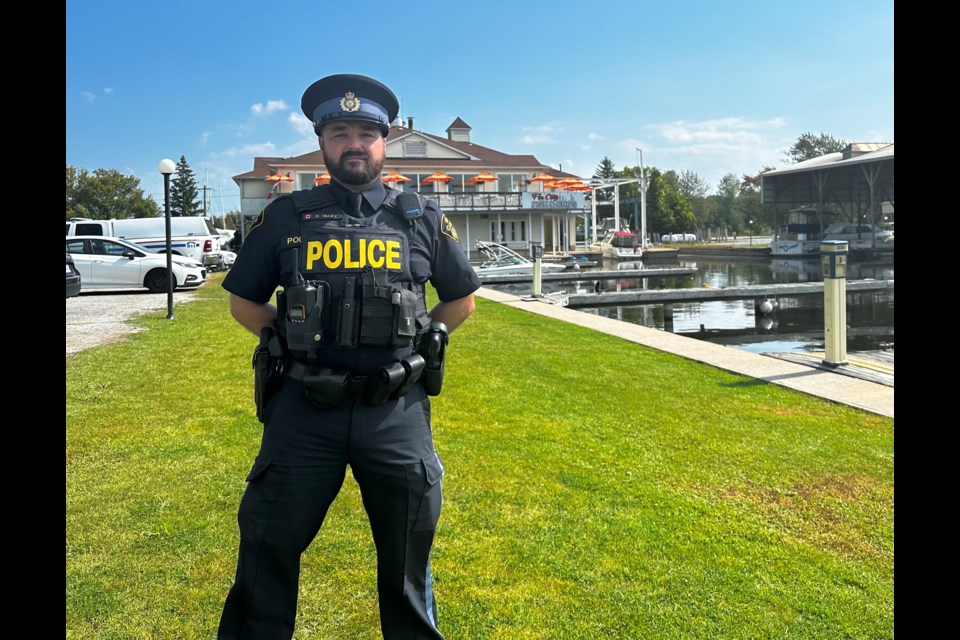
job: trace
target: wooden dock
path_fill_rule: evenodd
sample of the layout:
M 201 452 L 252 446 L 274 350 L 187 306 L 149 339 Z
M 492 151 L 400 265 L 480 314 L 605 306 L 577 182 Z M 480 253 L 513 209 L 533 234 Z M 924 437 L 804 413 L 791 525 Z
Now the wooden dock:
M 683 276 L 696 274 L 697 269 L 693 267 L 677 267 L 673 268 L 628 269 L 620 270 L 572 269 L 561 272 L 542 273 L 542 281 L 567 281 L 621 279 L 628 279 L 673 276 Z M 482 284 L 498 284 L 532 282 L 532 275 L 521 274 L 519 275 L 478 275 Z
M 588 307 L 618 305 L 699 302 L 719 300 L 775 298 L 808 295 L 823 295 L 823 282 L 755 285 L 717 288 L 652 289 L 633 290 L 630 291 L 551 295 L 563 306 L 576 307 Z M 846 292 L 894 290 L 894 280 L 851 280 L 846 282 Z

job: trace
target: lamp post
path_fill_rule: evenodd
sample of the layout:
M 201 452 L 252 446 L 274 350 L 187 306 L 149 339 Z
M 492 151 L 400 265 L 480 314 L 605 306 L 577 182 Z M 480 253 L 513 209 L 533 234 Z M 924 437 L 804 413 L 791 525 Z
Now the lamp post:
M 174 319 L 173 306 L 173 283 L 172 260 L 171 231 L 171 215 L 169 202 L 170 180 L 170 175 L 176 171 L 176 165 L 171 159 L 163 159 L 158 163 L 157 168 L 160 173 L 164 175 L 164 197 L 165 219 L 166 247 L 166 267 L 167 289 L 167 319 Z
M 752 223 L 753 223 L 752 219 L 748 219 L 749 239 L 749 243 L 752 247 Z

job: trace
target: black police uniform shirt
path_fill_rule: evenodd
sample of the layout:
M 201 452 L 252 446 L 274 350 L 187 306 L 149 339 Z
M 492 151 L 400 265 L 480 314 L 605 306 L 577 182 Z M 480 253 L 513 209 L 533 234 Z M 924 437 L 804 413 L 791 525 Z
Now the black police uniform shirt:
M 224 288 L 238 296 L 257 303 L 268 303 L 278 286 L 293 285 L 293 266 L 297 262 L 302 265 L 304 248 L 301 244 L 302 222 L 291 196 L 282 196 L 266 207 L 248 233 L 234 264 L 223 282 Z M 423 212 L 410 233 L 410 223 L 399 214 L 387 214 L 379 220 L 395 229 L 404 231 L 409 239 L 408 257 L 411 280 L 421 285 L 429 281 L 434 286 L 441 301 L 455 300 L 473 293 L 481 284 L 462 249 L 453 226 L 440 210 L 434 201 L 423 198 Z M 326 359 L 322 366 L 347 369 L 356 374 L 366 374 L 406 354 L 387 349 L 362 348 L 348 352 L 338 349 L 325 349 Z M 379 211 L 389 192 L 379 180 L 362 193 L 361 213 L 366 217 Z M 349 211 L 346 200 L 350 191 L 334 182 L 328 185 L 316 187 L 311 191 L 328 190 L 342 212 Z M 298 261 L 293 260 L 294 248 L 301 252 Z M 350 215 L 345 213 L 344 221 L 349 223 Z

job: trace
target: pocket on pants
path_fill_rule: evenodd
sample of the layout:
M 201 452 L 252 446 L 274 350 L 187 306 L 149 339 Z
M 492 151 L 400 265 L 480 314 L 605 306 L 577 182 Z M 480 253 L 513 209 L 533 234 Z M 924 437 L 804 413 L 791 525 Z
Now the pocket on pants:
M 252 467 L 246 478 L 247 483 L 255 480 L 259 477 L 266 471 L 272 461 L 267 458 L 260 458 L 256 458 Z
M 438 455 L 436 452 L 420 460 L 416 465 L 418 473 L 414 474 L 414 478 L 419 475 L 421 482 L 410 482 L 411 492 L 419 495 L 412 495 L 413 503 L 419 505 L 413 525 L 413 531 L 426 531 L 435 529 L 439 518 L 442 501 L 442 484 L 441 480 L 444 473 L 443 467 Z

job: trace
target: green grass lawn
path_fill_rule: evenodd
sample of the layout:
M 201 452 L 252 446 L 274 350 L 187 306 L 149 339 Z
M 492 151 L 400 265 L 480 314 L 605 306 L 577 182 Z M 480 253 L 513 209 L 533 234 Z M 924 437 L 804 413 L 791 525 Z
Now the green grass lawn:
M 432 561 L 441 629 L 448 639 L 892 638 L 894 586 L 894 421 L 480 299 L 476 313 L 452 338 L 443 395 L 433 399 L 435 443 L 445 465 L 444 504 Z M 212 638 L 235 567 L 237 542 L 236 511 L 262 430 L 254 415 L 250 355 L 256 340 L 230 319 L 220 275 L 213 275 L 194 302 L 178 306 L 173 322 L 159 311 L 137 321 L 148 329 L 119 344 L 83 352 L 66 359 L 67 639 Z M 379 639 L 374 550 L 356 486 L 349 478 L 315 541 L 304 557 L 296 638 Z

